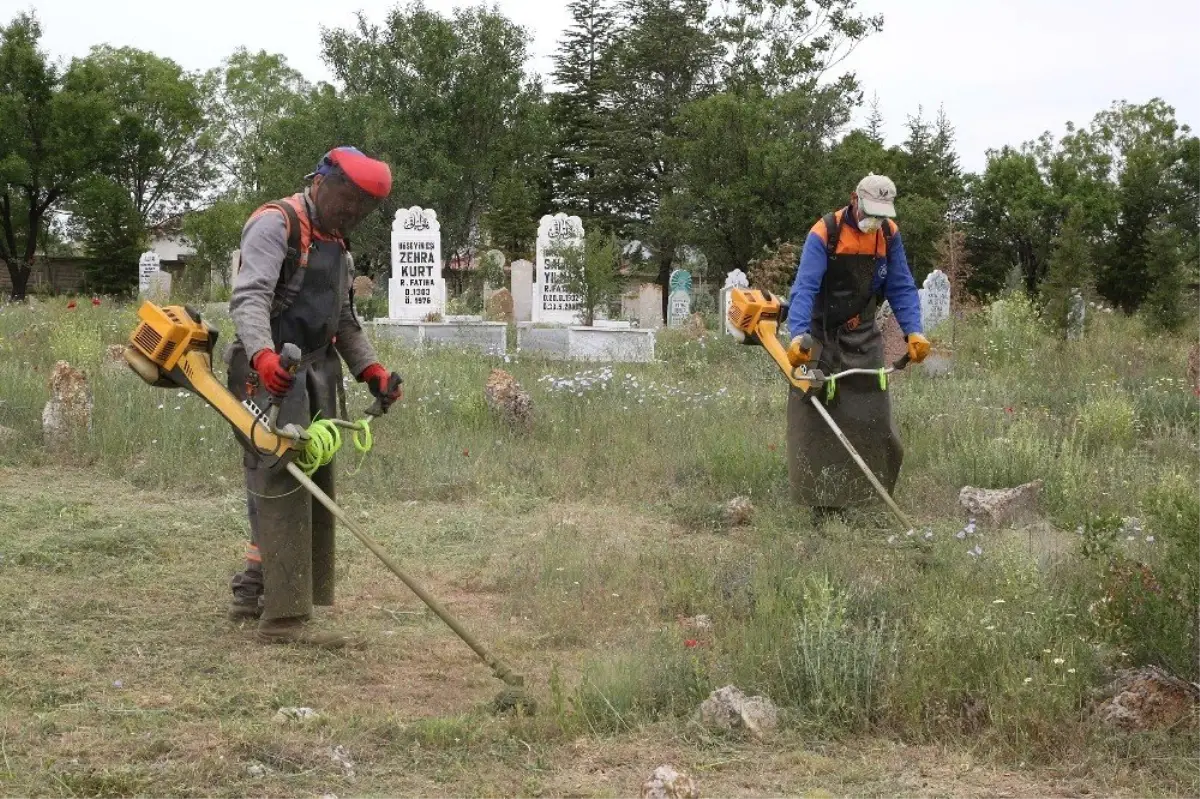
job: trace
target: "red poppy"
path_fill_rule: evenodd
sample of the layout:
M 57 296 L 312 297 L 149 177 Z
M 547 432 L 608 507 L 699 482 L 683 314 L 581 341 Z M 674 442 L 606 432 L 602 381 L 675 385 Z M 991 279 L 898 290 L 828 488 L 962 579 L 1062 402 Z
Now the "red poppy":
M 1005 408 L 1005 412 L 1009 414 L 1015 413 L 1014 412 L 1014 408 L 1010 406 Z
M 699 643 L 697 639 L 686 639 L 684 642 L 685 647 L 690 648 L 695 648 Z
M 91 302 L 93 307 L 99 307 L 101 303 L 100 299 L 97 297 L 93 297 Z
M 67 307 L 68 310 L 75 309 L 77 305 L 77 303 L 73 300 L 72 300 L 68 302 Z

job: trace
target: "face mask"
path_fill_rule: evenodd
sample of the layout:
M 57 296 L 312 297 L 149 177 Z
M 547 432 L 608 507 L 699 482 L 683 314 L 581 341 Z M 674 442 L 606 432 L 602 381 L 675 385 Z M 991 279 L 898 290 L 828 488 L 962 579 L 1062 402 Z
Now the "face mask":
M 882 226 L 883 220 L 878 217 L 864 217 L 858 221 L 858 228 L 864 233 L 871 234 L 877 232 Z

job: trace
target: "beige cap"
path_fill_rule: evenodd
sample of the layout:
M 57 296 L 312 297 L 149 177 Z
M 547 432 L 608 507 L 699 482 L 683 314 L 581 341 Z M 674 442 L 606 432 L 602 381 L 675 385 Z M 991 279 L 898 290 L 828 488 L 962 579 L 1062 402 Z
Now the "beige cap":
M 870 174 L 860 181 L 856 190 L 859 200 L 859 206 L 863 214 L 869 216 L 895 218 L 896 212 L 894 203 L 897 193 L 896 187 L 893 181 L 886 176 Z

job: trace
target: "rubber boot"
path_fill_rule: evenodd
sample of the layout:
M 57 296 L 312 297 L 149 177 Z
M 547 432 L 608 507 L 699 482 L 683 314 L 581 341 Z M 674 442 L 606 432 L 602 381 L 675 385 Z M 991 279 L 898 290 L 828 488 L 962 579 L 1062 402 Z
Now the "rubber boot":
M 298 644 L 328 649 L 340 649 L 345 647 L 364 648 L 366 643 L 360 639 L 333 632 L 323 632 L 310 629 L 303 618 L 281 618 L 260 621 L 257 630 L 257 639 L 265 643 L 288 644 Z

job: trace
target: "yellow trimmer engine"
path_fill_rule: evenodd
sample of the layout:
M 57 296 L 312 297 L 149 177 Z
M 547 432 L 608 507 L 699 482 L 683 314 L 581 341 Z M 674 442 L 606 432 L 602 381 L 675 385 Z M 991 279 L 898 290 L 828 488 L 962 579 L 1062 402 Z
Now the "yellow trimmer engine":
M 812 387 L 812 380 L 807 379 L 807 370 L 803 367 L 796 367 L 789 361 L 786 350 L 779 338 L 779 325 L 782 320 L 783 307 L 779 299 L 768 292 L 749 288 L 732 288 L 729 300 L 727 326 L 745 344 L 763 346 L 777 364 L 792 385 L 807 393 Z
M 128 365 L 151 386 L 184 389 L 201 397 L 234 427 L 236 431 L 260 453 L 281 457 L 294 449 L 301 449 L 306 445 L 302 437 L 291 438 L 277 434 L 268 422 L 267 414 L 250 400 L 241 402 L 215 378 L 212 369 L 212 356 L 219 332 L 202 320 L 198 312 L 183 306 L 161 307 L 146 301 L 138 311 L 139 322 L 132 333 L 124 354 Z

